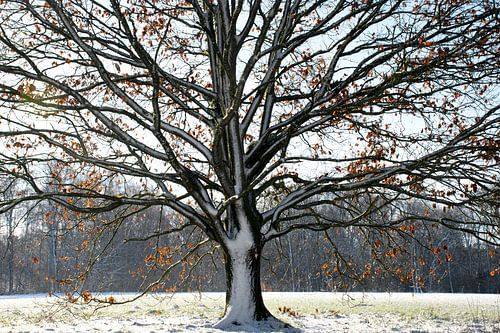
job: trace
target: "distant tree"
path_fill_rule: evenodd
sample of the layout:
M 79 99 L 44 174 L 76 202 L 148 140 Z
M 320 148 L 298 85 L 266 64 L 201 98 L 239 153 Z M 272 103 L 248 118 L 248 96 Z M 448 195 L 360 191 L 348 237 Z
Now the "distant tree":
M 152 206 L 165 206 L 185 217 L 183 224 L 197 227 L 206 237 L 186 248 L 186 259 L 210 241 L 219 244 L 224 255 L 227 279 L 227 308 L 218 327 L 264 321 L 277 322 L 263 303 L 260 281 L 260 261 L 264 244 L 300 228 L 322 231 L 335 227 L 357 227 L 361 230 L 410 230 L 412 220 L 424 220 L 470 234 L 494 245 L 498 244 L 499 108 L 498 90 L 499 64 L 498 31 L 499 9 L 495 0 L 307 0 L 236 0 L 228 1 L 196 0 L 108 0 L 0 0 L 0 97 L 3 102 L 0 114 L 0 173 L 23 181 L 27 195 L 1 201 L 0 212 L 7 212 L 23 201 L 47 199 L 79 214 L 118 212 L 122 217 Z M 400 203 L 415 197 L 424 202 L 428 210 L 453 210 L 462 217 L 433 218 L 434 214 L 415 214 Z M 105 188 L 109 180 L 142 185 L 118 192 Z M 39 171 L 49 163 L 57 163 L 69 177 L 61 177 L 56 170 L 48 175 Z M 331 217 L 321 206 L 333 206 L 341 212 Z M 164 224 L 159 232 L 163 234 L 179 230 Z M 107 229 L 96 220 L 95 235 Z
M 6 259 L 6 270 L 5 270 L 8 282 L 8 286 L 6 289 L 9 294 L 14 293 L 14 241 L 15 237 L 14 232 L 16 224 L 13 217 L 13 210 L 9 210 L 4 216 L 4 226 L 6 233 L 6 237 L 5 248 L 1 248 L 2 257 Z M 0 187 L 4 189 L 1 194 L 3 200 L 11 200 L 13 197 L 13 181 L 9 182 L 8 179 L 1 179 L 4 181 L 0 181 Z

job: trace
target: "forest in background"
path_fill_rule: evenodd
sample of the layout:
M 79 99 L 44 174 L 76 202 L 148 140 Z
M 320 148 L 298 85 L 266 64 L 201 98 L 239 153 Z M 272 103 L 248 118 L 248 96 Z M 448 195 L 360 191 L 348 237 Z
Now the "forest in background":
M 133 214 L 124 211 L 91 216 L 76 215 L 49 202 L 41 202 L 32 207 L 21 207 L 4 214 L 0 220 L 0 294 L 78 292 L 85 290 L 119 292 L 133 292 L 147 289 L 154 291 L 225 291 L 225 272 L 220 248 L 212 243 L 203 243 L 190 257 L 185 257 L 186 250 L 199 243 L 200 231 L 182 223 L 182 217 L 164 208 L 149 208 Z M 498 249 L 481 241 L 466 233 L 421 221 L 395 226 L 392 233 L 374 228 L 353 227 L 335 228 L 325 231 L 292 232 L 268 244 L 264 249 L 262 268 L 262 286 L 264 291 L 327 291 L 340 290 L 363 291 L 461 292 L 498 293 L 500 289 Z M 429 209 L 414 199 L 406 203 L 405 209 L 416 213 L 434 214 L 437 219 L 453 212 L 440 209 Z M 164 228 L 180 230 L 173 234 L 163 233 Z M 384 218 L 384 214 L 397 214 L 387 211 L 371 218 Z M 332 208 L 326 215 L 342 214 Z

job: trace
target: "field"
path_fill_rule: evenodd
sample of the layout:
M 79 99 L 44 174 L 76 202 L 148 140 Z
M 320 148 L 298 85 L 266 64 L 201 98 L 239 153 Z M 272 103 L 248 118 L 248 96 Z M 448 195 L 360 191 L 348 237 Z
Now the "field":
M 265 293 L 264 300 L 272 312 L 296 328 L 286 330 L 290 332 L 409 332 L 413 333 L 434 332 L 500 332 L 500 295 L 456 294 L 365 293 Z M 57 297 L 48 297 L 44 295 L 4 296 L 0 297 L 0 332 L 199 332 L 222 332 L 211 327 L 223 313 L 224 293 L 178 293 L 174 295 L 166 294 L 149 295 L 135 302 L 97 309 L 95 304 L 69 303 Z M 132 297 L 132 294 L 111 295 L 116 299 L 120 300 Z M 239 330 L 251 330 L 247 326 Z

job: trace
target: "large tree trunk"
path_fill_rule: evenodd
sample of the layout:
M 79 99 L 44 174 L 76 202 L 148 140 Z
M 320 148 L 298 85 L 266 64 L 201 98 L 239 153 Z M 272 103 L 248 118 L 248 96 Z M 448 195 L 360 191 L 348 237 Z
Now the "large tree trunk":
M 247 241 L 250 237 L 239 237 L 225 250 L 225 258 L 227 282 L 226 299 L 226 307 L 224 317 L 217 323 L 216 327 L 221 329 L 250 324 L 252 327 L 264 325 L 270 328 L 282 328 L 288 325 L 275 318 L 266 307 L 263 302 L 260 277 L 261 247 L 254 242 L 240 241 L 237 239 L 246 238 Z

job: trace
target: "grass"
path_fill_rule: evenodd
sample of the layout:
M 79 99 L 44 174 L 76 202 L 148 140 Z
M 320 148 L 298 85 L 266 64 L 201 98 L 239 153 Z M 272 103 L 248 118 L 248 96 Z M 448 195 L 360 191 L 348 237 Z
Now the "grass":
M 483 297 L 478 295 L 463 296 L 456 299 L 447 295 L 435 294 L 438 299 L 430 301 L 432 294 L 421 295 L 403 294 L 393 294 L 353 293 L 349 295 L 339 293 L 324 297 L 295 297 L 290 294 L 286 299 L 286 306 L 304 315 L 324 314 L 349 315 L 355 314 L 362 315 L 366 314 L 381 315 L 397 315 L 405 319 L 446 320 L 472 320 L 480 318 L 485 320 L 496 321 L 500 320 L 500 296 L 489 295 L 488 301 L 481 301 Z M 277 297 L 267 297 L 267 304 L 273 310 L 280 306 L 280 302 Z
M 337 293 L 264 293 L 264 299 L 269 309 L 281 318 L 300 317 L 322 317 L 369 316 L 397 316 L 406 321 L 425 320 L 471 322 L 492 323 L 500 323 L 500 295 L 470 295 L 418 294 L 419 295 L 401 294 L 353 293 L 349 294 Z M 0 299 L 0 326 L 10 326 L 29 323 L 41 325 L 45 322 L 73 322 L 79 320 L 117 319 L 162 316 L 206 318 L 216 321 L 223 313 L 225 299 L 223 293 L 185 294 L 180 293 L 173 296 L 164 294 L 147 296 L 135 302 L 121 305 L 113 305 L 98 309 L 95 304 L 72 304 L 56 298 L 20 299 Z

